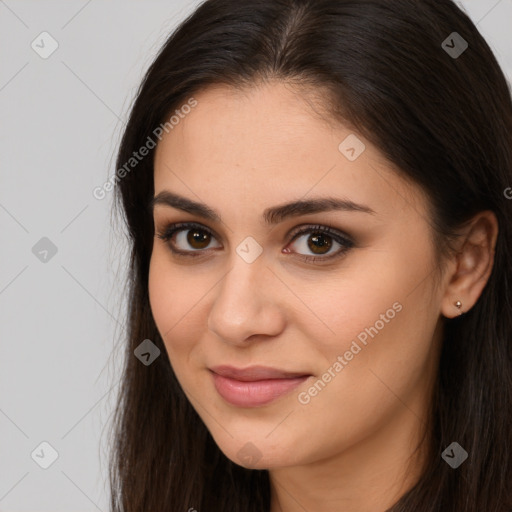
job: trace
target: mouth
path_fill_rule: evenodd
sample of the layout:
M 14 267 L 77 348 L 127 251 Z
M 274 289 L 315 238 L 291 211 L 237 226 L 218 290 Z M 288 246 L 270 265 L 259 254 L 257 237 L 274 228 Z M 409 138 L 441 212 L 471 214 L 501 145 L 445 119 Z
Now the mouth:
M 261 366 L 255 366 L 242 369 L 226 366 L 209 367 L 216 390 L 223 399 L 230 404 L 239 407 L 256 407 L 265 405 L 290 392 L 313 375 L 302 372 L 292 372 Z

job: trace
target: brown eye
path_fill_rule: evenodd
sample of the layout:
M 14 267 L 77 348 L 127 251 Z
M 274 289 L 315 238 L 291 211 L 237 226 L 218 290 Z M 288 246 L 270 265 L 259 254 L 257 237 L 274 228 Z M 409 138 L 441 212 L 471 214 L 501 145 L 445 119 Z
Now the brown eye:
M 157 236 L 168 244 L 172 252 L 178 255 L 187 255 L 194 256 L 198 255 L 204 250 L 209 247 L 212 241 L 216 238 L 209 230 L 194 224 L 181 223 L 169 226 L 162 232 L 157 232 Z M 213 247 L 221 247 L 219 244 Z
M 330 227 L 318 225 L 303 229 L 294 235 L 290 246 L 293 250 L 286 248 L 285 253 L 294 252 L 301 256 L 305 261 L 318 262 L 341 256 L 354 247 L 354 242 L 344 234 Z M 334 248 L 338 250 L 330 250 Z
M 187 230 L 188 233 L 186 238 L 189 245 L 196 249 L 202 249 L 206 248 L 209 244 L 211 239 L 211 235 L 207 232 L 201 229 L 196 228 Z
M 209 231 L 199 227 L 189 227 L 187 228 L 176 229 L 174 239 L 169 241 L 176 249 L 178 251 L 192 253 L 202 251 L 209 247 L 214 239 L 213 235 Z M 220 248 L 220 245 L 215 246 Z
M 326 254 L 332 246 L 333 244 L 332 238 L 328 235 L 322 234 L 311 234 L 308 238 L 307 244 L 309 249 L 316 254 Z
M 284 249 L 283 253 L 297 253 L 304 261 L 321 263 L 330 259 L 342 256 L 356 245 L 348 236 L 337 230 L 327 226 L 318 225 L 303 229 L 292 237 L 292 242 Z M 157 236 L 167 243 L 172 253 L 180 257 L 194 257 L 206 254 L 209 249 L 216 248 L 222 248 L 222 244 L 210 245 L 217 240 L 215 234 L 200 225 L 188 223 L 171 224 L 161 232 L 157 232 Z M 292 250 L 288 247 L 296 247 Z M 334 248 L 338 250 L 331 251 Z

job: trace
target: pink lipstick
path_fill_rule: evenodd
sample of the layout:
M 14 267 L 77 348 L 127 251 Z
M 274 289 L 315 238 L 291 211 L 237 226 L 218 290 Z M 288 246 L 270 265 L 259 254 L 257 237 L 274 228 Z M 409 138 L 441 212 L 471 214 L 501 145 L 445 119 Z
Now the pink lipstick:
M 261 366 L 254 366 L 243 369 L 239 369 L 231 366 L 217 366 L 210 368 L 216 390 L 223 399 L 232 405 L 240 407 L 255 407 L 267 404 L 284 395 L 294 389 L 310 377 L 310 374 L 292 372 Z

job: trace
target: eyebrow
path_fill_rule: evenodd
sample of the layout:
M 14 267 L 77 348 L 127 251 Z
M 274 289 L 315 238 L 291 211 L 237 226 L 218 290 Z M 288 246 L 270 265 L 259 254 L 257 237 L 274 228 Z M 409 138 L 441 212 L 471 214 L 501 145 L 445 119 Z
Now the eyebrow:
M 311 199 L 294 201 L 265 209 L 262 215 L 264 222 L 268 225 L 277 224 L 290 217 L 297 217 L 303 215 L 329 211 L 342 211 L 361 212 L 373 215 L 377 213 L 366 205 L 359 204 L 347 199 L 336 198 L 332 197 L 320 197 Z M 150 200 L 149 206 L 152 212 L 156 205 L 171 207 L 193 214 L 214 222 L 221 222 L 220 216 L 216 211 L 205 204 L 197 202 L 166 190 L 163 190 Z

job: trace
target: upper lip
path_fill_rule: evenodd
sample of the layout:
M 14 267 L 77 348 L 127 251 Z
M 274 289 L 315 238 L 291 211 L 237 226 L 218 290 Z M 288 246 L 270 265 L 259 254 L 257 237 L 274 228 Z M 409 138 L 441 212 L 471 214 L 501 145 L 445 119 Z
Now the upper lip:
M 214 366 L 209 369 L 218 375 L 240 381 L 253 381 L 269 379 L 282 379 L 302 377 L 311 375 L 305 372 L 294 372 L 277 369 L 271 367 L 259 366 L 253 366 L 242 369 L 226 365 L 219 366 Z

